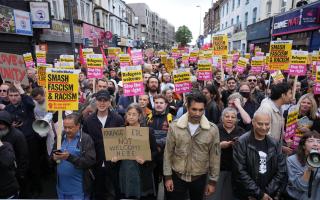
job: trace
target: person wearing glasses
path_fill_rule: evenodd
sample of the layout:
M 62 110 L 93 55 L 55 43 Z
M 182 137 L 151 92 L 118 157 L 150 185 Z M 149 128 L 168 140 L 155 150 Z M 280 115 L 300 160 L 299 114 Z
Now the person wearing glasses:
M 247 81 L 249 84 L 251 92 L 252 99 L 258 103 L 259 105 L 265 97 L 263 93 L 257 89 L 257 77 L 253 75 L 251 75 L 247 77 Z
M 288 176 L 289 177 L 288 184 L 286 190 L 288 195 L 285 199 L 292 200 L 298 199 L 301 200 L 305 200 L 309 199 L 313 200 L 320 199 L 320 175 L 319 168 L 314 168 L 310 166 L 306 161 L 309 154 L 312 149 L 317 150 L 320 155 L 320 134 L 315 131 L 309 131 L 302 137 L 300 141 L 297 149 L 297 153 L 287 158 L 287 162 Z M 311 187 L 309 190 L 309 185 L 311 182 Z M 308 198 L 308 192 L 310 192 L 310 196 Z M 311 177 L 313 180 L 309 181 Z
M 8 105 L 10 103 L 7 92 L 10 86 L 8 83 L 3 83 L 2 85 L 1 83 L 0 90 L 0 110 L 4 110 L 7 104 Z

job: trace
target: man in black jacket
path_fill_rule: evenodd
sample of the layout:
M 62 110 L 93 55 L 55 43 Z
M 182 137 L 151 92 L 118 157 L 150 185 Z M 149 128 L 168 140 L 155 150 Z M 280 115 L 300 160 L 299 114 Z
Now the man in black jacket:
M 0 138 L 0 191 L 0 199 L 14 199 L 18 198 L 18 195 L 19 185 L 15 176 L 15 166 L 14 161 L 15 163 L 15 157 L 14 152 L 11 145 L 10 144 L 5 142 L 3 143 Z
M 11 116 L 7 111 L 0 111 L 0 138 L 3 142 L 7 142 L 11 144 L 14 150 L 15 155 L 16 159 L 17 168 L 17 172 L 16 176 L 20 184 L 20 185 L 25 186 L 24 184 L 26 180 L 25 180 L 28 168 L 29 162 L 28 153 L 28 149 L 26 140 L 23 134 L 17 129 L 11 126 L 12 121 Z
M 33 130 L 32 125 L 35 119 L 34 113 L 34 109 L 35 105 L 32 98 L 24 93 L 25 93 L 21 86 L 20 82 L 15 82 L 13 87 L 12 85 L 8 90 L 8 96 L 10 104 L 5 107 L 5 110 L 11 114 L 12 120 L 12 126 L 18 129 L 22 132 L 26 139 L 28 145 L 29 155 L 29 160 L 30 166 L 27 175 L 27 179 L 29 183 L 27 183 L 29 188 L 24 192 L 23 189 L 20 194 L 20 198 L 36 198 L 42 192 L 41 177 L 43 172 L 44 174 L 44 169 L 42 165 L 45 161 L 47 157 L 45 147 L 45 141 Z
M 245 134 L 240 137 L 238 142 L 235 144 L 233 154 L 233 176 L 235 192 L 239 199 L 251 199 L 272 200 L 281 195 L 281 193 L 286 186 L 287 180 L 287 173 L 285 156 L 281 153 L 281 146 L 271 137 L 267 135 L 270 125 L 271 120 L 269 115 L 261 111 L 257 111 L 252 119 L 253 131 Z
M 94 169 L 95 178 L 94 191 L 94 198 L 103 200 L 107 199 L 113 200 L 119 198 L 119 192 L 117 186 L 116 179 L 117 181 L 116 173 L 110 161 L 106 161 L 103 140 L 102 132 L 102 128 L 106 128 L 119 127 L 124 126 L 124 122 L 122 118 L 116 113 L 110 111 L 111 101 L 111 96 L 107 90 L 100 90 L 96 95 L 97 112 L 92 114 L 86 118 L 83 124 L 83 131 L 90 135 L 94 142 L 96 153 L 96 165 Z

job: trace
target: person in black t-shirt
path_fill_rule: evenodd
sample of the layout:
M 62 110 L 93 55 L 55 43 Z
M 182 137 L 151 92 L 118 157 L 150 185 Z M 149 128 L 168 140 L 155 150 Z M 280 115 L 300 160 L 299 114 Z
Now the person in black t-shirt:
M 274 139 L 271 136 L 267 135 L 270 128 L 271 120 L 270 115 L 262 111 L 257 111 L 254 115 L 252 122 L 253 130 L 241 136 L 238 141 L 234 146 L 233 157 L 233 171 L 232 175 L 234 180 L 233 184 L 235 189 L 235 193 L 239 199 L 257 199 L 266 200 L 279 199 L 287 184 L 287 170 L 285 157 L 281 150 L 281 145 Z
M 221 154 L 220 169 L 220 173 L 219 178 L 214 195 L 213 199 L 219 200 L 222 199 L 234 199 L 231 182 L 232 160 L 233 146 L 238 139 L 245 131 L 241 127 L 237 126 L 237 111 L 233 108 L 225 108 L 222 113 L 221 120 L 223 122 L 218 125 L 220 140 Z

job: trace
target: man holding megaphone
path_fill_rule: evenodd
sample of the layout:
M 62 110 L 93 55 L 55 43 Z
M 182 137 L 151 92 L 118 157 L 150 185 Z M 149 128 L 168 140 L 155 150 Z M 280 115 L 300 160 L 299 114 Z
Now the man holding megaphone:
M 54 136 L 54 133 L 52 123 L 53 114 L 52 113 L 47 111 L 46 109 L 45 96 L 45 92 L 43 88 L 41 87 L 37 87 L 32 90 L 31 95 L 34 101 L 35 105 L 34 112 L 35 116 L 35 120 L 32 125 L 33 130 L 42 138 L 46 137 L 46 145 L 48 154 L 49 156 L 51 152 L 53 147 L 55 134 Z
M 287 162 L 289 181 L 288 180 L 287 193 L 288 197 L 285 199 L 291 200 L 295 199 L 304 200 L 316 200 L 320 199 L 320 144 L 320 133 L 313 131 L 309 131 L 304 134 L 300 141 L 299 145 L 297 149 L 297 153 L 287 158 Z

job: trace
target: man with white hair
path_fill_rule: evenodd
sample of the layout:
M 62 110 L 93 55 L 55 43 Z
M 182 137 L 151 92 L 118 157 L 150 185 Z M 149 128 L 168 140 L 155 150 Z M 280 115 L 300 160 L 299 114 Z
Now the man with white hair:
M 271 123 L 271 117 L 267 112 L 261 111 L 257 111 L 254 116 L 252 121 L 253 129 L 240 137 L 237 143 L 235 144 L 233 154 L 233 175 L 234 185 L 236 189 L 235 193 L 239 199 L 253 199 L 270 200 L 279 198 L 283 190 L 285 189 L 287 181 L 287 173 L 285 156 L 281 153 L 281 146 L 275 139 L 268 135 Z

